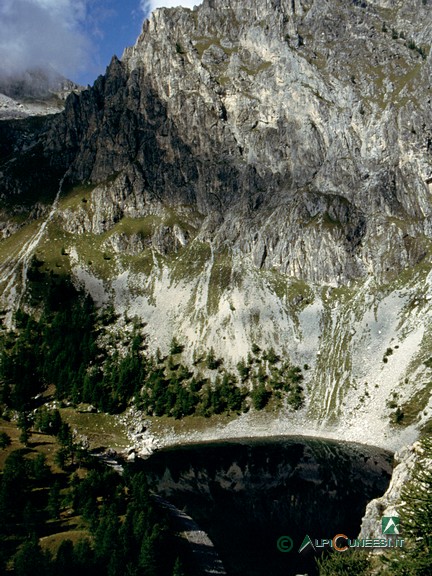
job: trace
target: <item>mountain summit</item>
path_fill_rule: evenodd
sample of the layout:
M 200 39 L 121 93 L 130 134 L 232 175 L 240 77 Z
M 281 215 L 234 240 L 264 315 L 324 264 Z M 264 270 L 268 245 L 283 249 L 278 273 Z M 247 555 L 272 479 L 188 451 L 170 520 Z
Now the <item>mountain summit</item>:
M 13 255 L 4 265 L 5 306 L 14 309 L 17 294 L 24 294 L 25 278 L 18 274 L 32 250 L 48 269 L 73 275 L 101 306 L 112 303 L 118 312 L 141 316 L 154 336 L 151 347 L 165 347 L 175 333 L 196 350 L 210 345 L 230 363 L 245 357 L 253 343 L 274 348 L 308 368 L 307 404 L 297 424 L 306 416 L 312 429 L 324 422 L 362 440 L 366 413 L 379 443 L 392 437 L 395 406 L 411 415 L 395 435 L 411 437 L 428 416 L 428 360 L 430 355 L 432 202 L 431 13 L 429 0 L 403 1 L 206 0 L 196 9 L 157 9 L 145 23 L 137 43 L 112 63 L 91 89 L 69 96 L 64 112 L 43 123 L 2 123 L 0 136 L 3 251 Z M 45 235 L 33 242 L 34 218 L 46 224 Z M 63 185 L 54 207 L 47 208 L 57 195 L 59 180 Z M 421 391 L 419 404 L 412 398 Z M 17 284 L 11 293 L 13 273 Z

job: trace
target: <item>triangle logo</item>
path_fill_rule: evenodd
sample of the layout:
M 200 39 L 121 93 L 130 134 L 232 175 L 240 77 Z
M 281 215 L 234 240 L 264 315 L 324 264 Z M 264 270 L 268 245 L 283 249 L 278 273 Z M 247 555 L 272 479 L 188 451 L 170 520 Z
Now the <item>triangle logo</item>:
M 391 535 L 396 534 L 400 534 L 400 522 L 398 517 L 383 517 L 382 520 L 382 534 L 386 534 Z
M 315 551 L 315 547 L 311 539 L 308 535 L 306 535 L 300 547 L 298 552 L 300 553 L 310 544 Z

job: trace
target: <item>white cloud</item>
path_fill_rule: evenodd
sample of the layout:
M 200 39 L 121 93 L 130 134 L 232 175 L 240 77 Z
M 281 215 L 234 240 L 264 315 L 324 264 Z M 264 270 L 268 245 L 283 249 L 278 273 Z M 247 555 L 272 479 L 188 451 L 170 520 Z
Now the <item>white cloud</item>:
M 0 76 L 6 77 L 15 75 L 34 67 L 51 67 L 66 75 L 85 66 L 87 61 L 90 45 L 89 41 L 80 30 L 80 26 L 84 21 L 86 14 L 87 0 L 0 0 Z
M 172 7 L 181 6 L 191 8 L 200 4 L 202 2 L 199 0 L 141 0 L 141 7 L 145 14 L 147 14 L 157 8 L 164 7 Z
M 109 52 L 112 44 L 112 54 L 120 49 L 115 44 L 116 25 L 124 28 L 132 25 L 131 18 L 138 13 L 148 16 L 151 10 L 161 7 L 185 6 L 191 8 L 196 5 L 200 4 L 200 0 L 128 0 L 119 8 L 120 0 L 0 0 L 0 80 L 20 76 L 28 70 L 33 68 L 54 69 L 65 76 L 80 81 L 81 73 L 87 83 L 87 76 L 101 72 L 101 53 Z M 117 14 L 117 22 L 113 16 Z

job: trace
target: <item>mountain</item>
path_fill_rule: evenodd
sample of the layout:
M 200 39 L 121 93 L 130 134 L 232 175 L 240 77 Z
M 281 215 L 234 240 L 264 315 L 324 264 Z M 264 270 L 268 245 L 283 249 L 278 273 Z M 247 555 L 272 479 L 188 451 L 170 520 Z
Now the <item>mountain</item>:
M 79 93 L 83 88 L 52 70 L 37 69 L 28 70 L 12 76 L 0 77 L 0 119 L 14 119 L 58 113 L 64 109 L 64 104 L 67 97 L 71 92 Z
M 41 270 L 69 274 L 102 306 L 113 305 L 117 313 L 140 317 L 147 325 L 150 350 L 166 350 L 173 334 L 185 344 L 189 359 L 211 346 L 232 367 L 256 345 L 282 355 L 305 369 L 305 407 L 297 412 L 288 411 L 270 424 L 278 431 L 306 431 L 397 447 L 414 438 L 430 417 L 431 316 L 432 312 L 431 237 L 432 131 L 430 39 L 432 30 L 431 1 L 376 0 L 345 2 L 337 0 L 206 0 L 196 9 L 161 9 L 152 13 L 134 47 L 128 48 L 120 61 L 116 57 L 91 89 L 69 95 L 63 112 L 47 119 L 3 120 L 0 126 L 1 179 L 2 281 L 5 323 L 11 325 L 13 311 L 25 303 L 26 272 L 34 253 L 42 264 Z

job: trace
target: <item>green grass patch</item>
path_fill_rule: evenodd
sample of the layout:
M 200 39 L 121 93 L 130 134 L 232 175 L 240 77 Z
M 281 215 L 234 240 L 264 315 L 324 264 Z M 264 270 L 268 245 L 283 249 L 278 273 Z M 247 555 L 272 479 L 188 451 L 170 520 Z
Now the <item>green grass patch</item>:
M 167 207 L 164 210 L 164 215 L 162 221 L 164 225 L 172 228 L 176 225 L 180 227 L 184 231 L 188 232 L 191 236 L 195 236 L 197 230 L 205 217 L 191 206 L 184 205 L 175 209 Z
M 203 272 L 206 264 L 211 256 L 211 250 L 209 244 L 195 240 L 188 245 L 181 253 L 180 255 L 168 261 L 168 265 L 172 268 L 172 277 L 174 281 L 189 281 L 196 280 L 199 275 Z
M 64 231 L 59 225 L 53 221 L 48 224 L 45 234 L 36 249 L 35 253 L 39 261 L 44 262 L 40 268 L 41 272 L 52 273 L 64 275 L 70 274 L 71 269 L 69 256 L 61 253 L 65 251 L 68 252 L 72 243 L 71 241 L 74 236 Z
M 15 423 L 0 418 L 0 432 L 4 432 L 10 437 L 11 441 L 11 445 L 3 449 L 0 449 L 0 470 L 3 470 L 5 461 L 9 454 L 14 451 L 23 448 L 23 446 L 19 440 L 20 432 Z
M 327 211 L 323 213 L 322 222 L 324 229 L 331 229 L 335 227 L 341 227 L 342 225 L 340 221 L 336 219 L 334 219 Z
M 136 274 L 144 274 L 149 277 L 153 269 L 154 265 L 154 260 L 153 255 L 151 249 L 147 249 L 139 255 L 131 255 L 121 254 L 117 256 L 117 260 L 121 267 L 125 268 Z
M 231 84 L 231 78 L 225 75 L 222 75 L 217 78 L 217 80 L 218 84 L 223 87 L 225 87 Z
M 209 431 L 214 428 L 226 425 L 235 420 L 238 416 L 233 413 L 228 414 L 220 414 L 207 417 L 194 415 L 190 416 L 186 416 L 181 419 L 176 419 L 169 416 L 154 417 L 156 416 L 147 416 L 146 418 L 150 423 L 150 427 L 151 431 L 156 437 L 165 438 L 166 436 L 190 434 Z
M 268 284 L 270 289 L 280 300 L 284 300 L 287 296 L 289 279 L 284 275 L 277 271 L 273 269 L 269 270 L 260 270 L 260 274 L 265 278 Z
M 24 245 L 37 231 L 43 220 L 38 220 L 36 221 L 32 221 L 22 227 L 9 237 L 4 239 L 0 240 L 0 262 L 3 263 L 10 258 L 12 259 L 17 256 Z
M 400 408 L 403 414 L 403 418 L 400 423 L 404 426 L 408 426 L 418 421 L 420 413 L 425 409 L 429 402 L 432 390 L 432 382 L 428 382 L 421 390 L 415 392 L 415 394 L 405 403 Z
M 123 233 L 129 236 L 137 234 L 141 235 L 144 237 L 150 237 L 156 229 L 163 221 L 159 216 L 153 215 L 149 215 L 142 218 L 138 218 L 136 219 L 128 217 L 124 217 L 110 229 L 110 233 Z
M 116 275 L 117 270 L 114 252 L 103 247 L 102 244 L 113 231 L 109 231 L 99 235 L 88 233 L 80 235 L 74 235 L 64 231 L 64 230 L 53 223 L 50 226 L 49 237 L 46 237 L 44 242 L 40 244 L 38 251 L 38 256 L 45 262 L 44 271 L 52 270 L 59 273 L 63 272 L 68 273 L 71 269 L 69 256 L 62 256 L 62 248 L 65 247 L 67 252 L 74 246 L 80 258 L 81 263 L 89 269 L 89 271 L 102 280 L 111 278 Z
M 332 306 L 335 302 L 345 304 L 352 300 L 356 295 L 357 290 L 353 287 L 343 286 L 336 287 L 325 287 L 322 292 L 322 298 L 323 302 Z
M 126 217 L 119 221 L 109 230 L 101 234 L 86 233 L 82 234 L 72 234 L 64 230 L 58 218 L 53 219 L 49 224 L 35 251 L 37 257 L 42 263 L 39 272 L 60 275 L 69 275 L 72 271 L 70 253 L 72 249 L 76 250 L 80 264 L 96 277 L 102 280 L 107 280 L 116 276 L 120 267 L 129 268 L 135 272 L 150 274 L 155 262 L 150 248 L 137 255 L 118 254 L 104 243 L 115 233 L 131 236 L 137 234 L 149 239 L 160 224 L 172 227 L 177 223 L 191 238 L 196 232 L 194 225 L 189 223 L 189 213 L 183 217 L 173 210 L 167 209 L 163 216 L 150 215 L 135 219 Z M 0 241 L 0 262 L 11 258 L 11 264 L 25 244 L 37 231 L 43 219 L 25 225 L 9 238 Z M 210 254 L 210 250 L 194 244 L 192 248 L 188 247 L 184 260 L 175 263 L 175 269 L 179 275 L 185 274 L 194 277 L 201 271 L 201 265 Z M 86 210 L 91 209 L 90 199 L 84 204 L 81 199 L 90 197 L 91 187 L 75 187 L 61 200 L 60 209 L 73 208 L 82 204 Z M 201 218 L 200 214 L 191 212 L 190 218 L 195 223 Z
M 295 279 L 289 282 L 287 286 L 287 290 L 286 294 L 289 305 L 294 308 L 298 311 L 309 305 L 313 302 L 314 298 L 314 294 L 312 290 L 306 282 L 302 280 Z
M 213 45 L 218 47 L 222 49 L 226 55 L 230 57 L 233 54 L 238 52 L 238 46 L 229 47 L 225 47 L 221 45 L 219 38 L 215 37 L 198 37 L 194 39 L 194 45 L 201 59 L 204 52 Z
M 409 266 L 400 271 L 392 269 L 388 272 L 386 277 L 382 284 L 377 285 L 377 291 L 386 294 L 399 289 L 414 288 L 418 293 L 418 287 L 425 285 L 426 278 L 432 269 L 432 242 L 428 239 L 424 237 L 422 238 L 416 238 L 416 242 L 417 246 L 422 245 L 424 249 L 425 253 L 424 257 L 413 266 Z M 414 297 L 413 302 L 417 299 Z
M 322 53 L 318 51 L 314 52 L 314 57 L 309 59 L 309 63 L 321 71 L 325 71 L 327 70 L 328 60 L 325 54 Z
M 120 449 L 125 448 L 130 444 L 127 435 L 127 431 L 125 426 L 121 424 L 116 416 L 103 413 L 91 413 L 79 412 L 75 409 L 71 408 L 65 408 L 60 410 L 62 418 L 65 421 L 74 429 L 75 428 L 82 434 L 88 437 L 91 449 L 106 447 L 111 447 L 115 449 Z
M 195 39 L 194 40 L 194 44 L 197 51 L 200 57 L 202 57 L 204 52 L 211 46 L 214 45 L 220 47 L 220 42 L 219 38 L 215 37 L 199 37 Z
M 68 209 L 75 210 L 79 207 L 82 207 L 86 209 L 90 208 L 91 197 L 91 193 L 96 186 L 92 184 L 81 184 L 83 185 L 76 186 L 61 194 L 59 201 L 59 209 L 64 210 Z
M 219 253 L 214 256 L 214 261 L 210 276 L 207 305 L 207 309 L 210 316 L 218 312 L 219 304 L 221 298 L 223 294 L 231 285 L 231 273 L 233 265 L 231 254 L 225 253 Z
M 430 419 L 422 426 L 420 431 L 420 435 L 422 438 L 427 437 L 429 437 L 429 439 L 432 435 L 432 419 Z
M 90 539 L 90 532 L 87 530 L 76 529 L 78 530 L 68 530 L 49 535 L 40 539 L 40 544 L 43 550 L 48 551 L 55 557 L 59 548 L 63 541 L 68 540 L 72 541 L 75 546 L 79 541 L 87 538 Z
M 29 443 L 26 449 L 19 439 L 21 432 L 17 427 L 16 422 L 11 422 L 0 418 L 0 432 L 6 432 L 11 439 L 11 445 L 4 449 L 0 449 L 0 470 L 3 470 L 4 464 L 6 459 L 10 453 L 16 450 L 24 450 L 27 452 L 40 453 L 45 455 L 47 463 L 55 473 L 61 472 L 55 461 L 55 455 L 60 446 L 55 437 L 37 432 L 30 428 L 31 436 L 30 434 Z

